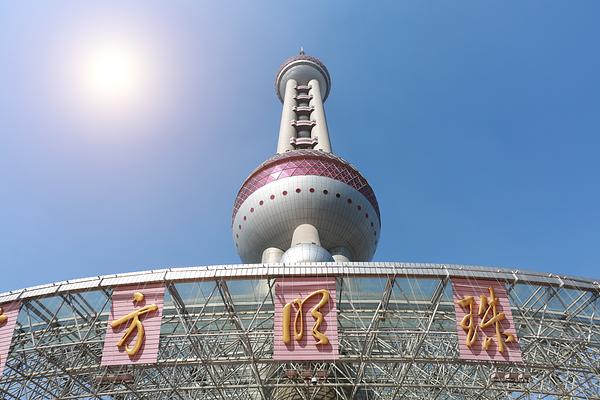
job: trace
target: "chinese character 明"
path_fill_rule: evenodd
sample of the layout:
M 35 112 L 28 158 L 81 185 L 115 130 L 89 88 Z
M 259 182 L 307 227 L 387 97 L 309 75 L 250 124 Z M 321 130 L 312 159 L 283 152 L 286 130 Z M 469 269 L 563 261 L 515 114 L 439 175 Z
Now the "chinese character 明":
M 158 310 L 158 306 L 155 304 L 151 304 L 136 310 L 118 319 L 111 322 L 111 327 L 116 328 L 131 319 L 131 322 L 120 339 L 117 343 L 117 347 L 122 347 L 124 344 L 126 353 L 130 356 L 137 354 L 143 342 L 144 336 L 144 328 L 142 323 L 140 320 L 140 316 Z M 136 339 L 133 347 L 130 347 L 125 343 L 134 331 L 137 331 Z M 133 302 L 138 303 L 144 300 L 144 295 L 139 292 L 135 292 L 133 296 Z
M 477 314 L 481 319 L 478 326 L 483 329 L 494 326 L 496 339 L 498 346 L 498 351 L 502 354 L 505 350 L 505 343 L 511 343 L 516 342 L 516 336 L 511 333 L 507 333 L 502 331 L 501 321 L 506 319 L 504 312 L 498 312 L 499 299 L 495 295 L 494 289 L 490 286 L 489 291 L 489 296 L 481 295 Z M 474 309 L 476 302 L 474 296 L 467 296 L 456 302 L 464 309 L 468 309 L 468 313 L 463 318 L 460 323 L 461 328 L 467 333 L 466 342 L 466 346 L 470 348 L 476 340 L 477 336 L 477 326 L 475 323 L 475 314 Z M 486 336 L 483 341 L 483 349 L 488 350 L 493 340 L 492 337 Z
M 311 309 L 311 314 L 315 320 L 312 330 L 312 335 L 317 341 L 316 345 L 326 345 L 330 342 L 326 335 L 318 330 L 324 319 L 323 314 L 319 310 L 329 301 L 330 295 L 329 290 L 321 289 L 309 294 L 304 300 L 296 299 L 284 306 L 282 311 L 283 329 L 282 339 L 285 344 L 289 344 L 291 340 L 290 326 L 291 320 L 291 312 L 292 306 L 296 309 L 296 313 L 293 324 L 294 330 L 294 340 L 299 341 L 303 338 L 304 332 L 304 318 L 303 307 L 304 303 L 314 296 L 321 295 L 321 299 L 317 305 Z

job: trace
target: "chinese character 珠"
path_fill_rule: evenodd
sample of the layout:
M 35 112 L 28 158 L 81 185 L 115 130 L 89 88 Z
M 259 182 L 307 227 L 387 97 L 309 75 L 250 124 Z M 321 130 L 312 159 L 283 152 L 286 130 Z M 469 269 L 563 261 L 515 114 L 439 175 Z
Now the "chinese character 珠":
M 130 356 L 137 354 L 143 342 L 144 336 L 144 328 L 142 323 L 140 320 L 140 316 L 158 310 L 158 306 L 155 304 L 151 304 L 136 310 L 118 319 L 111 322 L 111 327 L 115 328 L 130 320 L 131 321 L 120 340 L 116 343 L 117 347 L 121 347 L 125 344 L 125 351 Z M 125 343 L 134 331 L 137 331 L 136 339 L 133 347 L 130 347 Z M 133 299 L 134 303 L 138 303 L 144 300 L 144 295 L 139 292 L 134 292 Z
M 476 342 L 477 336 L 477 327 L 484 329 L 494 325 L 498 351 L 502 354 L 505 350 L 505 343 L 511 343 L 516 342 L 516 336 L 511 333 L 507 333 L 502 331 L 501 321 L 506 319 L 504 312 L 498 312 L 499 299 L 495 295 L 494 289 L 490 286 L 489 291 L 489 297 L 481 295 L 477 314 L 473 311 L 476 304 L 474 296 L 467 296 L 456 302 L 463 308 L 469 312 L 463 318 L 460 323 L 461 328 L 466 332 L 466 346 L 470 348 Z M 486 336 L 483 341 L 483 349 L 488 350 L 492 342 L 492 337 Z M 476 325 L 475 316 L 481 317 L 480 324 Z

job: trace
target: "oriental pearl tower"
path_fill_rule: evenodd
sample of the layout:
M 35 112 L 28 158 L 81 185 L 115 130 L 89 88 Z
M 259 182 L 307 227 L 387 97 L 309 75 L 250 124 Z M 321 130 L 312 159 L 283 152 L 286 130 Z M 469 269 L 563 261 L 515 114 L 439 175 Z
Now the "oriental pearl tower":
M 333 153 L 324 107 L 331 89 L 331 77 L 325 65 L 317 58 L 307 55 L 301 50 L 299 54 L 285 61 L 276 73 L 275 86 L 276 95 L 283 104 L 276 153 L 256 168 L 243 183 L 235 200 L 232 218 L 233 238 L 240 258 L 246 263 L 284 263 L 370 261 L 375 252 L 379 237 L 381 224 L 379 207 L 374 193 L 368 182 L 354 166 Z

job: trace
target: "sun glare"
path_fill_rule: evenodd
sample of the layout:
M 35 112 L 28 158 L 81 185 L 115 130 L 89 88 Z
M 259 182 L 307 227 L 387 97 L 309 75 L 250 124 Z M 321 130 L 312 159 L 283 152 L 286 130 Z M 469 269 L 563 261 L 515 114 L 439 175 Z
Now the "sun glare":
M 80 94 L 86 102 L 97 107 L 105 108 L 124 107 L 131 107 L 142 101 L 149 84 L 149 69 L 142 53 L 133 46 L 116 42 L 112 43 L 89 44 L 79 56 L 78 65 Z
M 76 26 L 70 27 L 63 35 L 53 51 L 58 55 L 49 75 L 55 102 L 52 106 L 68 120 L 84 126 L 86 132 L 104 132 L 122 130 L 133 133 L 137 126 L 141 126 L 149 121 L 160 121 L 169 111 L 174 87 L 172 77 L 180 75 L 174 73 L 173 60 L 177 59 L 170 37 L 157 28 L 150 29 L 141 25 L 100 22 L 96 21 L 88 27 Z

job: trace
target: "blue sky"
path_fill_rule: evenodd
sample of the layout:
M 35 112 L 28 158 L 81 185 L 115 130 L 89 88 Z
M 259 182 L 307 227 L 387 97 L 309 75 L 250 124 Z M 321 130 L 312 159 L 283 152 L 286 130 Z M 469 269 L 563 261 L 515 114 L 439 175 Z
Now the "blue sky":
M 72 278 L 156 268 L 239 262 L 230 234 L 230 217 L 235 193 L 249 172 L 274 152 L 281 108 L 273 89 L 274 75 L 281 61 L 302 47 L 326 62 L 334 83 L 326 107 L 334 151 L 357 166 L 374 186 L 382 211 L 382 234 L 375 260 L 490 265 L 600 278 L 600 157 L 600 51 L 600 3 L 592 1 L 420 2 L 246 2 L 89 2 L 0 2 L 0 240 L 1 291 Z M 122 108 L 100 108 L 81 93 L 77 74 L 79 49 L 91 50 L 105 39 L 125 43 L 144 55 L 145 81 L 143 94 Z

